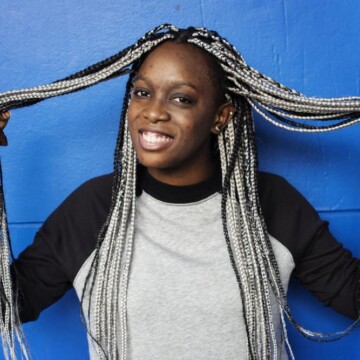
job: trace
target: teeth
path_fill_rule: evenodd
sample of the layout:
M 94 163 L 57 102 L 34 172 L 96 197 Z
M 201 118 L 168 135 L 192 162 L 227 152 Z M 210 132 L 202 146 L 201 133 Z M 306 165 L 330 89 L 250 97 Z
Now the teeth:
M 145 141 L 151 143 L 162 143 L 171 140 L 171 138 L 167 136 L 154 133 L 143 132 L 142 135 Z

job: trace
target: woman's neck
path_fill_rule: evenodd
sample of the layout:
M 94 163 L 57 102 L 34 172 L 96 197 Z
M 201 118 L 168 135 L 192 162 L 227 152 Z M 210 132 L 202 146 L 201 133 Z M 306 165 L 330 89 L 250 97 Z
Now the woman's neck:
M 179 168 L 162 169 L 156 168 L 147 168 L 147 170 L 151 176 L 159 182 L 171 185 L 180 186 L 185 186 L 192 185 L 203 182 L 212 176 L 215 170 L 216 164 L 217 162 L 210 158 L 208 162 L 204 165 L 200 167 L 198 166 L 191 166 L 184 169 L 183 167 Z
M 141 196 L 142 192 L 144 191 L 149 195 L 158 200 L 169 203 L 176 203 L 180 204 L 197 202 L 207 198 L 217 192 L 221 192 L 221 171 L 219 163 L 216 163 L 214 172 L 210 177 L 203 181 L 195 184 L 182 186 L 169 184 L 160 182 L 149 174 L 148 170 L 140 165 L 138 169 L 137 190 L 137 196 Z

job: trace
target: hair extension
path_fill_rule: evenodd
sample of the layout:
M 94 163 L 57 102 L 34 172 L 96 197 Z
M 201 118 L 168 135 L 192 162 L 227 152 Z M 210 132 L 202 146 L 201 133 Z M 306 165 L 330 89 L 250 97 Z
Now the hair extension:
M 307 97 L 279 83 L 251 68 L 233 46 L 215 32 L 202 28 L 179 29 L 167 24 L 157 27 L 147 33 L 137 42 L 113 56 L 74 74 L 50 84 L 27 89 L 11 91 L 0 94 L 0 111 L 29 106 L 45 99 L 81 90 L 114 77 L 131 73 L 126 89 L 114 159 L 114 175 L 111 206 L 106 222 L 100 232 L 90 270 L 87 276 L 81 299 L 82 312 L 88 333 L 98 351 L 100 359 L 127 359 L 127 292 L 133 247 L 135 222 L 136 168 L 136 154 L 132 145 L 127 122 L 127 115 L 134 75 L 144 58 L 161 43 L 168 40 L 195 45 L 209 55 L 209 64 L 215 77 L 224 78 L 225 96 L 231 98 L 236 111 L 233 119 L 218 137 L 223 185 L 221 209 L 224 234 L 232 266 L 238 283 L 243 309 L 242 317 L 246 325 L 248 359 L 276 359 L 285 342 L 292 359 L 293 355 L 287 337 L 284 317 L 286 316 L 299 332 L 307 338 L 316 341 L 330 341 L 343 337 L 359 324 L 359 320 L 343 332 L 328 334 L 315 333 L 302 328 L 291 315 L 281 280 L 278 266 L 267 231 L 259 200 L 257 175 L 258 167 L 252 108 L 265 119 L 275 125 L 291 131 L 306 132 L 322 132 L 336 130 L 358 123 L 360 115 L 360 97 L 326 98 Z M 4 202 L 0 196 L 1 238 L 0 254 L 2 267 L 0 288 L 2 317 L 1 330 L 5 353 L 9 354 L 7 358 L 16 359 L 14 343 L 19 342 L 22 352 L 26 355 L 25 341 L 21 331 L 12 290 L 8 261 L 10 257 L 10 251 Z M 279 319 L 273 314 L 272 303 L 278 304 Z M 274 325 L 280 321 L 281 334 L 276 334 Z M 222 69 L 220 76 L 217 67 Z
M 0 330 L 4 355 L 6 360 L 16 358 L 16 343 L 19 343 L 21 350 L 25 357 L 25 359 L 29 359 L 26 341 L 19 320 L 16 297 L 13 293 L 13 286 L 11 280 L 9 264 L 9 259 L 14 259 L 12 248 L 9 239 L 9 234 L 4 197 L 1 161 L 0 164 L 0 245 L 0 326 Z

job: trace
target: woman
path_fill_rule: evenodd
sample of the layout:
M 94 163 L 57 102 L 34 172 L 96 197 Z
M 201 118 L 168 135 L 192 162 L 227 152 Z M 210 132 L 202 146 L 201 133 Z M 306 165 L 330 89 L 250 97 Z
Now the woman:
M 12 278 L 18 283 L 20 319 L 26 321 L 35 319 L 41 310 L 56 300 L 73 284 L 81 301 L 89 335 L 91 358 L 130 359 L 196 358 L 200 359 L 271 358 L 287 358 L 285 344 L 291 350 L 287 342 L 284 315 L 307 337 L 325 337 L 302 329 L 292 318 L 285 296 L 289 277 L 292 271 L 323 301 L 355 319 L 359 315 L 358 262 L 334 240 L 309 204 L 285 181 L 273 175 L 258 173 L 251 106 L 273 122 L 277 119 L 283 127 L 303 131 L 320 131 L 317 127 L 295 122 L 292 118 L 306 118 L 339 120 L 338 124 L 322 127 L 321 131 L 356 123 L 360 108 L 358 99 L 315 99 L 307 98 L 265 77 L 247 66 L 237 51 L 216 33 L 194 28 L 183 30 L 168 25 L 154 29 L 132 46 L 115 56 L 70 77 L 47 86 L 0 95 L 0 110 L 29 105 L 42 99 L 78 90 L 116 75 L 130 72 L 115 157 L 114 175 L 93 179 L 79 188 L 51 215 L 37 235 L 34 244 L 24 251 L 12 267 Z M 4 279 L 3 305 L 10 315 L 10 325 L 16 327 L 8 279 Z M 10 349 L 14 346 L 9 332 L 5 331 Z M 331 280 L 340 272 L 337 282 Z

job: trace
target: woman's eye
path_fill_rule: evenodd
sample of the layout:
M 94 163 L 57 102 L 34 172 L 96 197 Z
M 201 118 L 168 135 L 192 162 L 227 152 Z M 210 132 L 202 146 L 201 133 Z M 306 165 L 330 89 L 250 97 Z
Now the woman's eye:
M 184 104 L 192 104 L 193 102 L 192 100 L 186 97 L 185 97 L 177 96 L 179 97 L 174 97 L 173 100 L 179 103 Z
M 140 98 L 147 97 L 150 95 L 148 91 L 141 89 L 136 89 L 133 91 L 133 95 L 135 95 L 135 96 Z

